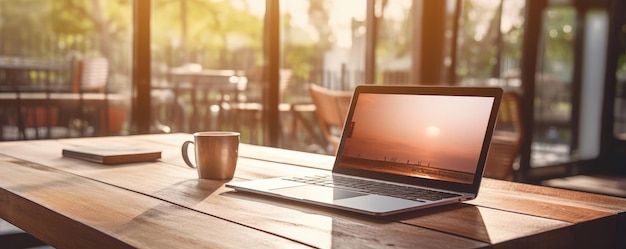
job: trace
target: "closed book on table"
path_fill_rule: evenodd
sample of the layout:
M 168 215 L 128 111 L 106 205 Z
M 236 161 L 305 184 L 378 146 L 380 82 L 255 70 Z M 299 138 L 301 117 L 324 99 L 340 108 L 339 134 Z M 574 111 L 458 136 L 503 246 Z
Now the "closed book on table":
M 75 158 L 98 163 L 109 165 L 126 163 L 143 162 L 154 161 L 161 158 L 161 151 L 149 148 L 122 146 L 117 145 L 115 146 L 81 146 L 65 148 L 62 151 L 62 155 L 65 157 Z

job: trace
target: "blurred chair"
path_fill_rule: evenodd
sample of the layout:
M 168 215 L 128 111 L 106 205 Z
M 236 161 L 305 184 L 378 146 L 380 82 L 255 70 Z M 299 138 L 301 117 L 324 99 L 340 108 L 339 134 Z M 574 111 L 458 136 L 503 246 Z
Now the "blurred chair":
M 311 84 L 309 88 L 309 93 L 316 108 L 316 115 L 320 125 L 323 134 L 329 146 L 327 148 L 327 153 L 331 154 L 335 154 L 340 140 L 341 133 L 345 120 L 347 114 L 352 93 L 348 91 L 340 91 L 330 90 L 315 84 Z
M 240 130 L 244 127 L 248 128 L 250 132 L 250 137 L 249 142 L 254 143 L 258 143 L 258 137 L 262 128 L 262 123 L 263 102 L 264 94 L 267 82 L 265 79 L 263 71 L 257 71 L 249 75 L 244 83 L 239 83 L 233 97 L 227 99 L 223 99 L 221 105 L 221 110 L 228 110 L 232 112 L 233 125 L 235 130 Z M 293 76 L 293 71 L 290 69 L 280 69 L 279 74 L 279 101 L 284 103 L 284 96 Z M 222 123 L 225 118 L 221 117 L 219 123 Z
M 503 94 L 501 105 L 499 111 L 495 129 L 486 162 L 484 176 L 486 177 L 507 180 L 513 180 L 513 166 L 519 154 L 522 141 L 524 135 L 520 105 L 520 97 L 516 93 L 508 92 Z
M 82 94 L 87 93 L 109 93 L 109 61 L 105 58 L 91 58 L 77 61 L 74 69 L 73 92 Z M 99 126 L 100 135 L 119 134 L 122 129 L 122 125 L 126 117 L 126 109 L 123 107 L 109 105 L 109 99 L 105 100 L 103 108 L 95 111 L 97 116 L 87 117 L 94 122 L 100 121 L 97 125 Z
M 77 60 L 74 65 L 72 87 L 72 91 L 76 93 L 93 92 L 104 93 L 106 89 L 108 79 L 109 65 L 107 58 L 95 58 L 91 59 Z
M 119 134 L 122 128 L 122 124 L 126 118 L 126 111 L 124 107 L 115 106 L 111 106 L 106 96 L 101 107 L 83 110 L 83 94 L 88 93 L 109 93 L 108 85 L 109 75 L 109 61 L 105 58 L 90 58 L 75 61 L 73 67 L 72 88 L 72 92 L 80 95 L 79 98 L 78 110 L 70 117 L 70 128 L 73 128 L 79 132 L 80 136 L 83 136 L 86 128 L 92 125 L 96 126 L 99 135 Z

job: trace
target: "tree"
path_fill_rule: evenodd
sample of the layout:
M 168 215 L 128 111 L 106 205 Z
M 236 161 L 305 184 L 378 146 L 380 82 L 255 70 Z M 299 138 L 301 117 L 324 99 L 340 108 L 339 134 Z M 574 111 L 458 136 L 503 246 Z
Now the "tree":
M 52 7 L 52 28 L 55 33 L 61 35 L 81 35 L 85 37 L 94 37 L 95 43 L 93 46 L 103 57 L 110 59 L 114 58 L 113 54 L 123 50 L 119 46 L 125 46 L 121 44 L 127 38 L 131 23 L 130 22 L 131 6 L 129 1 L 113 1 L 91 0 L 87 1 L 75 0 L 65 0 L 61 1 L 54 1 Z
M 242 47 L 250 48 L 261 55 L 262 33 L 263 22 L 261 18 L 252 14 L 246 3 L 238 7 L 229 1 L 176 0 L 155 0 L 154 5 L 152 42 L 158 58 L 164 58 L 167 65 L 174 66 L 189 62 L 201 63 L 204 67 L 219 68 L 242 68 L 234 55 L 236 51 L 251 51 Z M 165 57 L 166 53 L 172 53 Z

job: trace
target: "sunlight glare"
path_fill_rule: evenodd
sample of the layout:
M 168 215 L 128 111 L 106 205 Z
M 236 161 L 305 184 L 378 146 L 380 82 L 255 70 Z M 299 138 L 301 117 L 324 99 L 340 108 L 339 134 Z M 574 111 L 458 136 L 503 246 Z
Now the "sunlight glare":
M 440 131 L 439 127 L 432 125 L 426 127 L 426 134 L 429 136 L 434 137 L 439 135 Z

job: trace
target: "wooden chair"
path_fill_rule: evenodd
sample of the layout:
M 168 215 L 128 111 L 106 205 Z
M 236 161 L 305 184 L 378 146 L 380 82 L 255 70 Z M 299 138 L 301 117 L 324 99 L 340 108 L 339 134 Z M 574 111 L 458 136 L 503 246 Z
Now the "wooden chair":
M 75 61 L 73 69 L 72 86 L 72 92 L 80 94 L 79 103 L 79 110 L 82 103 L 84 93 L 108 93 L 109 67 L 109 61 L 105 58 L 91 58 L 89 59 L 83 59 Z M 82 123 L 91 121 L 95 125 L 99 126 L 99 135 L 117 134 L 121 131 L 123 122 L 126 118 L 126 110 L 121 107 L 110 106 L 107 99 L 101 109 L 85 113 L 81 110 L 76 111 L 79 115 L 70 118 L 79 121 L 77 125 L 82 137 L 84 128 L 86 125 Z
M 316 108 L 315 112 L 323 134 L 328 144 L 327 152 L 330 154 L 335 154 L 340 140 L 340 134 L 342 130 L 348 110 L 352 94 L 351 92 L 345 91 L 336 91 L 327 89 L 315 84 L 311 84 L 309 88 L 309 93 Z
M 77 60 L 74 65 L 72 86 L 72 90 L 74 93 L 95 92 L 104 93 L 106 89 L 108 78 L 109 64 L 107 58 L 96 58 L 92 59 Z
M 486 177 L 507 180 L 513 180 L 513 165 L 519 153 L 524 134 L 522 122 L 522 118 L 520 106 L 520 97 L 515 93 L 506 92 L 503 96 L 496 124 L 496 129 L 493 136 L 488 156 L 486 162 L 484 176 Z

